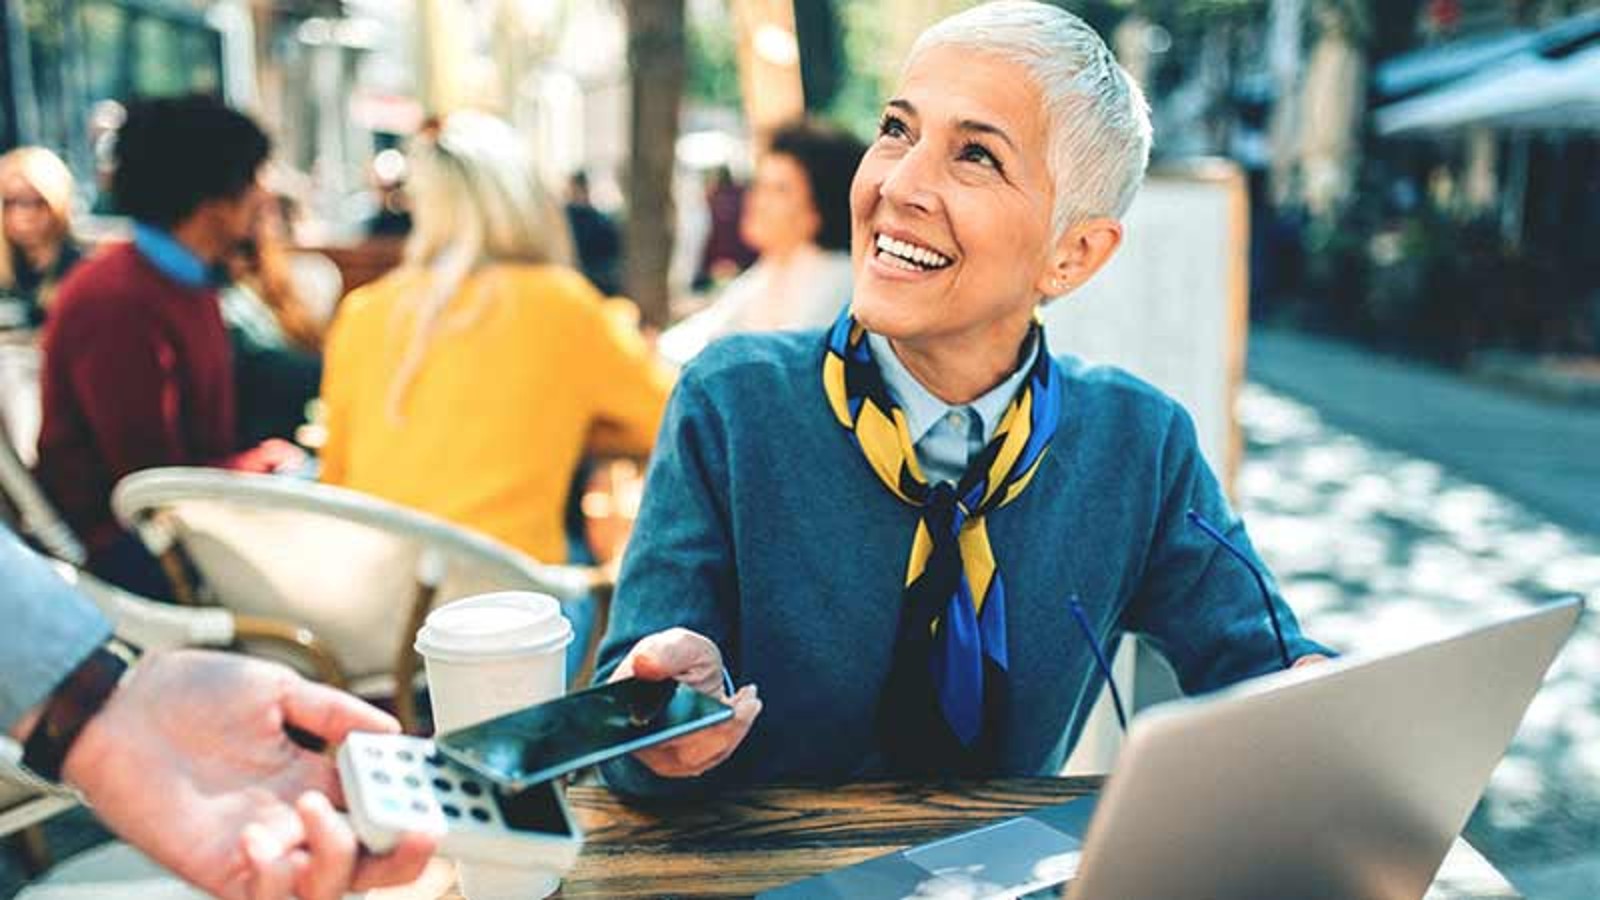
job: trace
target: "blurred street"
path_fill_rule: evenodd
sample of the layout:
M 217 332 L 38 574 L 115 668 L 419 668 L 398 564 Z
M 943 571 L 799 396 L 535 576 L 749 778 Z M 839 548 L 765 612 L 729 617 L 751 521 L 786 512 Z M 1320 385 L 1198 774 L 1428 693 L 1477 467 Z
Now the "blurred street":
M 1494 489 L 1567 526 L 1600 537 L 1600 429 L 1600 407 L 1550 402 L 1470 380 L 1429 366 L 1298 333 L 1257 328 L 1250 337 L 1250 375 L 1253 380 L 1307 402 L 1333 424 L 1408 453 L 1443 464 L 1455 473 Z
M 1600 419 L 1593 411 L 1550 406 L 1346 347 L 1268 333 L 1252 336 L 1251 380 L 1237 408 L 1248 446 L 1238 485 L 1239 501 L 1256 543 L 1311 633 L 1346 652 L 1396 647 L 1470 625 L 1497 611 L 1571 593 L 1600 599 L 1600 522 L 1593 493 Z M 1467 829 L 1467 836 L 1532 900 L 1576 900 L 1600 894 L 1600 621 L 1591 611 L 1557 662 Z M 1497 472 L 1490 459 L 1518 462 Z

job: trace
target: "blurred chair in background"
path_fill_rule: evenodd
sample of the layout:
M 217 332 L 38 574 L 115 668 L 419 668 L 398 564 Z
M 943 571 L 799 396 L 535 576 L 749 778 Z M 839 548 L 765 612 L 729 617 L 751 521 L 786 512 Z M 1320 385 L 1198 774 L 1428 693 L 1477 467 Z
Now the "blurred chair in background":
M 237 615 L 295 624 L 265 646 L 254 636 L 239 638 L 246 650 L 282 660 L 308 675 L 370 698 L 393 697 L 396 714 L 410 731 L 419 727 L 413 687 L 419 666 L 412 642 L 430 608 L 478 593 L 508 590 L 540 591 L 568 603 L 588 592 L 598 577 L 592 568 L 540 564 L 504 544 L 443 520 L 353 491 L 286 478 L 195 468 L 164 468 L 134 473 L 118 484 L 111 502 L 120 522 L 137 533 L 170 574 L 191 581 L 178 593 L 192 602 L 217 603 Z M 591 659 L 594 637 L 579 652 Z

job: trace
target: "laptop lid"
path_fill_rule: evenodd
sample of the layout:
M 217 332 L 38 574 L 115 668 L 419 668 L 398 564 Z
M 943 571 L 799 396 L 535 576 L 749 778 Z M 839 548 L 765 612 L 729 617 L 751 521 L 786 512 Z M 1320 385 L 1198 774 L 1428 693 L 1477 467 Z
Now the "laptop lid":
M 1583 603 L 1573 598 L 1510 616 L 1461 634 L 1398 653 L 1350 657 L 1260 678 L 1211 695 L 1164 704 L 1137 718 L 1091 821 L 1071 898 L 1231 898 L 1417 898 L 1423 895 L 1508 746 L 1550 663 L 1577 623 Z

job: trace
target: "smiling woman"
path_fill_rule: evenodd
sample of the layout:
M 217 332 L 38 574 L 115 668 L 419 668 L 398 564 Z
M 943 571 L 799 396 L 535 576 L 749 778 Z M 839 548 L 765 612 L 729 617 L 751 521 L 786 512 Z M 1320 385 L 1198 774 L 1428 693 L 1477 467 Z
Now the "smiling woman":
M 1088 25 L 1054 5 L 1016 1 L 985 4 L 933 26 L 916 44 L 851 187 L 853 290 L 849 306 L 828 331 L 733 338 L 711 347 L 684 371 L 667 414 L 601 657 L 601 672 L 683 680 L 715 694 L 723 666 L 742 683 L 731 722 L 609 765 L 604 775 L 617 790 L 648 793 L 783 779 L 841 780 L 871 776 L 1041 774 L 1058 771 L 1100 689 L 1100 647 L 1131 631 L 1145 635 L 1170 659 L 1186 690 L 1211 690 L 1319 652 L 1275 592 L 1263 604 L 1248 567 L 1217 557 L 1217 543 L 1183 518 L 1193 508 L 1251 560 L 1250 543 L 1198 451 L 1189 417 L 1175 402 L 1123 372 L 1051 355 L 1033 315 L 1041 303 L 1086 283 L 1114 253 L 1149 155 L 1150 129 L 1143 95 Z M 1271 620 L 1284 628 L 1282 653 Z

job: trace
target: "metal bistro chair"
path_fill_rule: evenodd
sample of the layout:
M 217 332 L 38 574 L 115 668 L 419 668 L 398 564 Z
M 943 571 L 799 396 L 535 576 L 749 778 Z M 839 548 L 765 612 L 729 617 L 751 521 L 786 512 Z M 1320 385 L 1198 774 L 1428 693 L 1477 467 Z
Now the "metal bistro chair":
M 413 687 L 419 662 L 411 644 L 430 608 L 473 594 L 503 590 L 535 590 L 569 602 L 589 594 L 598 582 L 595 569 L 540 564 L 492 539 L 434 517 L 354 491 L 290 478 L 193 468 L 162 468 L 133 473 L 113 490 L 112 508 L 125 527 L 136 530 L 148 549 L 159 558 L 184 603 L 222 605 L 237 615 L 295 623 L 296 629 L 278 635 L 275 647 L 258 648 L 248 639 L 240 640 L 248 649 L 285 660 L 307 674 L 366 697 L 393 696 L 397 715 L 409 731 L 418 727 Z M 602 601 L 585 659 L 590 659 L 607 609 Z M 296 650 L 285 658 L 282 648 L 291 642 Z

